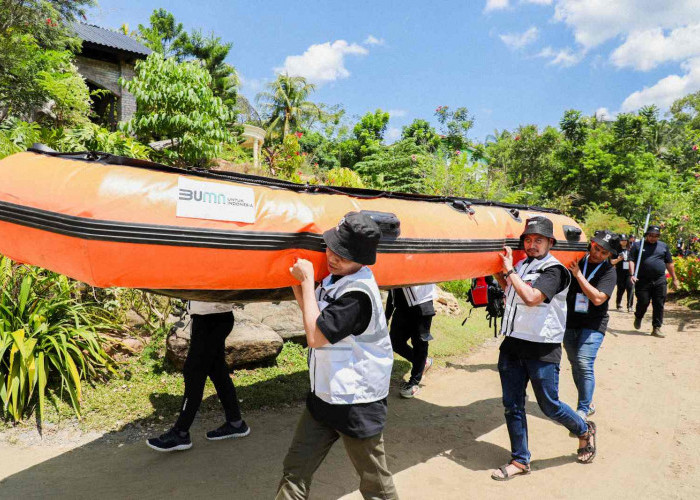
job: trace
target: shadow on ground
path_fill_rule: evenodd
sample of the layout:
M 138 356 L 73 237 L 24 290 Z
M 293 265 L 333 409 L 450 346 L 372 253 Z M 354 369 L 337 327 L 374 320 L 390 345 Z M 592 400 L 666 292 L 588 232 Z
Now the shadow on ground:
M 210 442 L 203 438 L 204 431 L 219 424 L 217 415 L 207 412 L 198 418 L 192 429 L 193 448 L 186 452 L 164 454 L 149 450 L 141 440 L 134 442 L 132 430 L 163 416 L 165 428 L 179 402 L 179 395 L 154 394 L 151 398 L 154 413 L 146 419 L 136 420 L 87 444 L 10 476 L 0 483 L 0 495 L 4 498 L 165 498 L 272 498 L 281 473 L 282 463 L 302 407 L 253 412 L 245 416 L 252 429 L 251 435 L 244 439 Z M 395 396 L 398 390 L 398 380 L 393 380 L 389 408 L 390 417 L 385 436 L 390 471 L 397 473 L 436 457 L 445 457 L 470 470 L 485 471 L 507 461 L 509 451 L 492 443 L 476 440 L 504 423 L 500 398 L 491 398 L 456 407 L 442 407 L 419 399 L 403 400 Z M 359 482 L 339 442 L 317 474 L 312 498 L 336 498 L 356 490 Z M 543 469 L 575 461 L 573 454 L 532 462 L 533 469 Z M 251 391 L 267 390 L 269 384 L 291 384 L 290 380 L 270 380 L 249 387 Z M 536 404 L 529 401 L 527 412 L 534 417 L 544 418 Z M 218 407 L 216 397 L 210 397 L 204 407 Z M 476 365 L 473 370 L 494 369 L 491 365 Z M 277 377 L 283 379 L 299 375 Z

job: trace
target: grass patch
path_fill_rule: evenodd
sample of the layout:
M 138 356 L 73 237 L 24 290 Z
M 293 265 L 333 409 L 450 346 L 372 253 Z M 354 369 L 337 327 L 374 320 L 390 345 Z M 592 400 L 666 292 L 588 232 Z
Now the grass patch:
M 147 424 L 162 421 L 164 426 L 173 422 L 180 406 L 184 387 L 183 376 L 171 367 L 165 357 L 165 332 L 158 332 L 139 357 L 135 357 L 120 366 L 118 375 L 104 383 L 85 387 L 83 392 L 81 429 L 86 430 L 117 430 L 129 423 Z M 243 412 L 299 404 L 305 397 L 309 387 L 306 348 L 288 341 L 273 366 L 235 370 L 234 379 Z M 477 348 L 494 333 L 488 326 L 483 309 L 475 309 L 465 325 L 461 325 L 469 306 L 460 299 L 463 315 L 458 317 L 438 316 L 434 318 L 432 332 L 435 340 L 430 343 L 430 354 L 443 367 L 448 358 L 465 355 Z M 69 405 L 55 393 L 50 399 L 44 421 L 58 424 L 75 422 L 75 418 Z M 207 381 L 201 412 L 220 412 L 220 405 L 212 383 Z M 410 364 L 397 355 L 391 379 L 398 381 L 410 371 Z M 27 419 L 24 425 L 33 425 L 33 419 Z
M 695 292 L 686 296 L 678 298 L 675 302 L 680 305 L 688 308 L 695 311 L 700 311 L 700 292 Z

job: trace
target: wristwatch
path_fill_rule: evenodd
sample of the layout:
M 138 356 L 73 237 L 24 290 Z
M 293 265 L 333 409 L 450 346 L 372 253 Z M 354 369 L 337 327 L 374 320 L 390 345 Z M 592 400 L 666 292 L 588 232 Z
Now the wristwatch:
M 507 279 L 511 274 L 515 273 L 515 269 L 512 269 L 510 270 L 504 274 L 504 279 Z

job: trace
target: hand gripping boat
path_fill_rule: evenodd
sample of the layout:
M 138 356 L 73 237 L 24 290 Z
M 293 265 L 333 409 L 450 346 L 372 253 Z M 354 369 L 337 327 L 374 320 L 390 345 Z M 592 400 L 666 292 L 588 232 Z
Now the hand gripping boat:
M 53 270 L 98 287 L 127 287 L 153 290 L 166 295 L 203 300 L 270 300 L 289 297 L 289 286 L 296 283 L 288 270 L 298 256 L 313 261 L 318 281 L 328 274 L 322 232 L 334 227 L 347 211 L 369 211 L 384 229 L 376 263 L 372 268 L 380 287 L 439 282 L 489 275 L 502 269 L 498 254 L 506 243 L 517 249 L 526 218 L 540 213 L 552 219 L 558 242 L 552 253 L 566 265 L 588 248 L 577 223 L 558 211 L 484 201 L 299 184 L 243 174 L 208 171 L 188 171 L 145 161 L 99 153 L 57 153 L 38 148 L 0 160 L 0 253 L 15 260 Z

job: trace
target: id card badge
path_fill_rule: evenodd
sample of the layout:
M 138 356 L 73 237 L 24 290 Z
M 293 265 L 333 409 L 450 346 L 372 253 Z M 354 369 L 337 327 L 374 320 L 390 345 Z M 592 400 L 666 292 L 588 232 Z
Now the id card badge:
M 623 264 L 623 270 L 628 270 L 629 268 L 629 261 L 624 261 Z
M 575 299 L 575 312 L 580 313 L 587 313 L 589 306 L 589 299 L 585 294 L 581 293 L 577 293 Z

